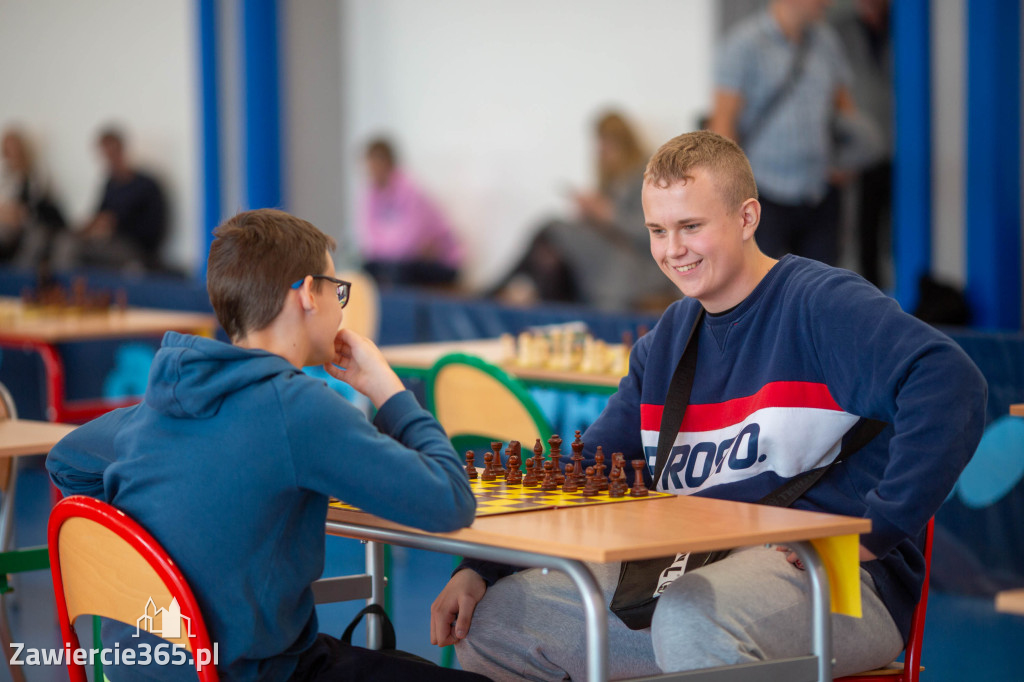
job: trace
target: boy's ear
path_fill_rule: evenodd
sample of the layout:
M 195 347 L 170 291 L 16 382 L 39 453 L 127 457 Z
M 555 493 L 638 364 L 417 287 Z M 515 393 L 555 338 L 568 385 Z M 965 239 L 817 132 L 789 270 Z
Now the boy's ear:
M 755 198 L 749 198 L 741 205 L 740 212 L 744 240 L 750 239 L 754 234 L 759 223 L 761 206 Z
M 304 311 L 308 312 L 315 309 L 316 305 L 316 301 L 312 291 L 313 278 L 307 275 L 304 279 L 302 284 L 297 291 L 300 303 Z

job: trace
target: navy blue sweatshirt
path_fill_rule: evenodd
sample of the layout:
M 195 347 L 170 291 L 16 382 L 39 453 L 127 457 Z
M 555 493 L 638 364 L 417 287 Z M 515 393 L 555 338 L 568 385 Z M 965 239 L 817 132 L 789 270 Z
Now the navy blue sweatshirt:
M 862 449 L 834 468 L 792 506 L 796 508 L 868 518 L 873 528 L 860 542 L 879 558 L 864 563 L 904 638 L 923 582 L 923 531 L 976 449 L 984 427 L 987 386 L 978 369 L 950 338 L 902 311 L 896 302 L 856 274 L 795 256 L 783 257 L 742 303 L 724 314 L 705 317 L 699 332 L 697 368 L 690 403 L 658 488 L 674 492 L 754 503 L 800 472 L 830 463 L 838 454 L 843 436 L 861 416 L 886 422 L 889 426 Z M 638 341 L 630 354 L 630 370 L 600 416 L 584 435 L 588 465 L 598 444 L 606 454 L 623 451 L 627 459 L 645 458 L 653 471 L 662 411 L 670 382 L 701 304 L 685 298 L 669 307 L 653 330 Z M 490 582 L 512 570 L 495 564 L 465 562 Z
M 472 524 L 476 505 L 462 466 L 441 426 L 404 391 L 383 404 L 371 424 L 358 409 L 318 379 L 310 378 L 280 356 L 198 337 L 167 333 L 154 361 L 143 403 L 112 412 L 77 429 L 52 449 L 46 464 L 53 481 L 64 495 L 83 494 L 103 499 L 129 514 L 152 534 L 178 564 L 196 596 L 219 652 L 222 680 L 286 679 L 295 667 L 299 654 L 312 644 L 318 629 L 310 583 L 321 576 L 324 564 L 326 511 L 329 494 L 389 520 L 431 531 L 449 531 Z M 196 677 L 186 666 L 182 670 L 125 668 L 111 679 Z M 127 628 L 105 627 L 104 645 L 132 647 L 135 626 Z

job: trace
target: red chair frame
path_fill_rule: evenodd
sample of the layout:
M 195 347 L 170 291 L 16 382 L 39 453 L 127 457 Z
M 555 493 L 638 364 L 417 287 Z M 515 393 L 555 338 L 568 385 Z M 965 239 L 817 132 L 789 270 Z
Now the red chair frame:
M 924 552 L 925 572 L 920 599 L 914 610 L 905 652 L 903 668 L 884 668 L 835 679 L 835 682 L 877 682 L 881 680 L 891 680 L 899 682 L 919 682 L 922 648 L 928 598 L 934 527 L 934 517 L 927 524 Z
M 155 572 L 172 596 L 176 598 L 182 614 L 190 618 L 195 642 L 191 650 L 213 650 L 210 638 L 196 599 L 180 571 L 158 542 L 141 526 L 115 507 L 96 499 L 83 496 L 73 496 L 62 499 L 52 510 L 48 526 L 48 543 L 57 610 L 65 647 L 71 647 L 72 653 L 80 648 L 79 639 L 69 616 L 60 560 L 60 533 L 65 522 L 76 517 L 92 521 L 109 530 L 135 550 Z M 68 660 L 69 675 L 72 682 L 87 682 L 85 667 Z M 215 666 L 211 663 L 198 672 L 198 678 L 203 682 L 220 682 Z

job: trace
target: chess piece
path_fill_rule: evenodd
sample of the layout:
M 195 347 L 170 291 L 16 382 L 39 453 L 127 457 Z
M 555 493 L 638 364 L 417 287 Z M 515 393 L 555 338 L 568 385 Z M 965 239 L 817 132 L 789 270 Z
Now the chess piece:
M 540 486 L 540 490 L 548 491 L 557 490 L 557 485 L 554 476 L 554 466 L 550 460 L 545 460 L 543 465 L 544 475 L 543 480 Z
M 478 473 L 474 464 L 475 455 L 472 450 L 467 450 L 465 457 L 466 463 L 466 472 L 469 480 L 474 480 L 478 478 Z
M 494 454 L 492 462 L 492 466 L 494 475 L 504 477 L 506 473 L 501 461 L 501 452 L 502 442 L 492 442 L 491 447 Z
M 566 493 L 575 493 L 578 489 L 575 482 L 575 477 L 572 472 L 573 464 L 568 462 L 565 467 L 565 472 L 563 478 L 563 484 L 562 491 Z
M 621 497 L 626 494 L 628 487 L 625 479 L 624 462 L 624 457 L 622 453 L 613 453 L 612 460 L 612 468 L 609 483 L 609 488 L 608 493 L 610 497 Z
M 575 439 L 571 445 L 572 455 L 572 459 L 575 463 L 574 474 L 577 486 L 582 486 L 585 482 L 585 476 L 582 463 L 584 458 L 582 452 L 585 445 L 581 439 L 579 429 L 575 433 Z
M 481 480 L 487 482 L 496 480 L 496 475 L 493 469 L 493 461 L 494 455 L 490 452 L 486 452 L 484 457 L 485 465 L 484 471 L 481 475 Z
M 592 497 L 598 495 L 600 492 L 596 485 L 594 478 L 594 471 L 593 467 L 587 467 L 585 474 L 585 484 L 581 493 L 584 497 Z
M 634 482 L 629 494 L 633 497 L 641 497 L 649 495 L 649 491 L 644 482 L 642 471 L 645 466 L 645 462 L 641 459 L 637 459 L 632 461 L 632 466 L 634 470 Z
M 535 469 L 534 459 L 530 458 L 526 460 L 526 467 L 527 471 L 525 476 L 522 480 L 522 485 L 525 487 L 535 487 L 540 483 Z
M 507 472 L 505 478 L 506 482 L 510 484 L 518 484 L 522 482 L 521 459 L 515 448 L 510 448 L 507 463 Z
M 561 486 L 564 482 L 564 475 L 562 472 L 560 459 L 561 455 L 560 448 L 562 440 L 557 434 L 553 434 L 548 440 L 550 451 L 550 457 L 555 466 L 556 476 L 556 483 Z
M 603 491 L 608 490 L 609 485 L 608 478 L 603 474 L 606 468 L 605 461 L 605 457 L 602 446 L 597 446 L 595 454 L 595 477 L 596 477 L 599 489 Z

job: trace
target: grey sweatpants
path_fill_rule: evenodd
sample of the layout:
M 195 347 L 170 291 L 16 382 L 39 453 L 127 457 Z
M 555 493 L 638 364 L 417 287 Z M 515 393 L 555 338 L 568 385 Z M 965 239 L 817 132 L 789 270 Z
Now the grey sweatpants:
M 681 577 L 662 594 L 651 628 L 632 632 L 611 612 L 608 618 L 609 676 L 614 679 L 805 655 L 811 652 L 811 601 L 807 574 L 787 562 L 784 553 L 762 546 L 740 548 L 721 561 Z M 501 580 L 489 589 L 475 611 L 468 637 L 455 647 L 462 668 L 487 675 L 497 681 L 586 679 L 586 640 L 582 601 L 573 583 L 561 572 L 530 569 Z M 897 657 L 904 646 L 899 631 L 878 596 L 871 577 L 861 569 L 863 618 L 832 615 L 835 675 L 851 674 L 889 663 Z M 588 564 L 609 603 L 619 574 L 619 564 Z

